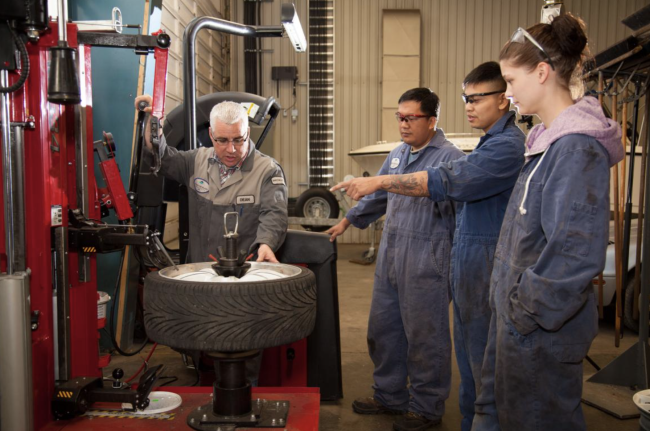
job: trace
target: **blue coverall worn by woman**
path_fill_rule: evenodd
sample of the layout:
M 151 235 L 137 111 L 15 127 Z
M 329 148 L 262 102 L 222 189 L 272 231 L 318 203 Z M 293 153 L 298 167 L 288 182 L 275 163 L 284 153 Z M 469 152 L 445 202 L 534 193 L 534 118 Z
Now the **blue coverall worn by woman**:
M 538 24 L 527 30 L 519 29 L 501 51 L 500 60 L 501 69 L 508 86 L 506 95 L 511 98 L 522 114 L 537 114 L 543 122 L 530 132 L 527 143 L 526 161 L 510 199 L 496 251 L 491 282 L 490 303 L 493 313 L 483 369 L 482 388 L 477 399 L 473 430 L 582 430 L 586 428 L 580 404 L 582 388 L 582 362 L 598 330 L 597 311 L 592 281 L 604 267 L 609 225 L 609 168 L 623 158 L 620 127 L 606 118 L 597 100 L 588 96 L 574 102 L 569 87 L 580 73 L 586 42 L 583 22 L 567 13 L 554 19 L 553 24 Z

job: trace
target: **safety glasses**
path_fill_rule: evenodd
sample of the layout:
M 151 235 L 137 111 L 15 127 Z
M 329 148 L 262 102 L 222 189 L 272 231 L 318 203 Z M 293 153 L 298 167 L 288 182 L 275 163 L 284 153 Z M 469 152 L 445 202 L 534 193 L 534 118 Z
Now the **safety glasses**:
M 472 104 L 477 102 L 476 97 L 479 97 L 505 93 L 505 90 L 498 90 L 500 91 L 496 91 L 481 93 L 475 93 L 467 95 L 468 94 L 462 93 L 461 95 L 462 99 L 465 104 Z
M 398 123 L 404 122 L 408 124 L 409 123 L 413 122 L 421 118 L 427 118 L 431 117 L 430 115 L 426 115 L 416 114 L 404 116 L 402 115 L 398 112 L 395 112 L 395 117 Z
M 555 70 L 554 65 L 548 53 L 544 49 L 532 36 L 532 35 L 523 28 L 519 27 L 513 34 L 510 39 L 510 42 L 520 43 L 524 44 L 526 39 L 541 51 L 548 61 L 549 64 L 553 70 Z
M 212 135 L 210 135 L 212 139 L 216 142 L 216 144 L 222 147 L 224 147 L 231 143 L 236 147 L 240 147 L 246 142 L 248 138 L 248 134 L 244 135 L 246 136 L 237 137 L 233 139 L 229 139 L 220 137 L 216 138 Z

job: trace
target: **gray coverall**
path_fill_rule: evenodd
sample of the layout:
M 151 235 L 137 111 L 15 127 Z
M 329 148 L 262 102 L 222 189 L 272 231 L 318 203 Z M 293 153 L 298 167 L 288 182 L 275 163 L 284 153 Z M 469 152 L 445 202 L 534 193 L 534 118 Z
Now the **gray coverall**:
M 368 349 L 374 364 L 374 397 L 384 405 L 394 409 L 409 410 L 431 419 L 444 415 L 444 404 L 449 395 L 451 380 L 451 345 L 449 323 L 450 284 L 449 275 L 450 252 L 455 222 L 455 205 L 451 202 L 434 202 L 427 197 L 416 198 L 379 191 L 363 198 L 346 216 L 355 227 L 365 228 L 386 213 L 386 218 L 376 268 L 372 301 L 368 329 Z M 439 129 L 428 145 L 419 151 L 417 158 L 408 163 L 411 146 L 403 143 L 390 153 L 377 175 L 388 175 L 413 173 L 462 157 L 464 153 L 446 139 L 443 130 Z M 407 377 L 411 385 L 407 389 Z
M 220 184 L 219 169 L 213 154 L 213 148 L 203 147 L 189 151 L 180 151 L 167 145 L 162 136 L 160 149 L 162 156 L 160 173 L 188 187 L 189 203 L 189 249 L 187 262 L 202 262 L 209 261 L 209 253 L 214 255 L 219 245 L 223 245 L 224 225 L 224 212 L 235 212 L 239 213 L 239 249 L 248 250 L 256 245 L 266 244 L 275 251 L 283 244 L 288 224 L 287 201 L 287 186 L 282 169 L 274 159 L 256 150 L 253 143 L 249 141 L 250 146 L 246 158 L 241 167 L 222 185 Z

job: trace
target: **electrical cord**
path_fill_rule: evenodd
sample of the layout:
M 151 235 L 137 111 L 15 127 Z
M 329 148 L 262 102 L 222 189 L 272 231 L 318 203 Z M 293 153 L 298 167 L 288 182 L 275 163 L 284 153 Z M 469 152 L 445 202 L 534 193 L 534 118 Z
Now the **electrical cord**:
M 174 376 L 160 376 L 159 378 L 158 376 L 158 381 L 165 379 L 170 379 L 170 380 L 162 384 L 158 385 L 160 387 L 169 385 L 174 382 L 178 380 L 178 377 Z
M 129 352 L 123 351 L 117 343 L 114 324 L 115 308 L 116 300 L 113 300 L 110 313 L 111 319 L 109 326 L 110 338 L 114 348 L 123 356 L 133 356 L 141 352 L 148 343 L 149 339 L 147 336 L 141 346 L 139 346 L 134 352 Z M 119 275 L 116 284 L 114 295 L 117 299 L 120 288 L 120 278 Z M 121 274 L 123 269 L 124 255 L 124 251 L 121 254 L 120 264 L 118 274 Z
M 139 369 L 130 377 L 123 382 L 128 383 L 129 383 L 134 379 L 142 372 L 145 367 L 148 367 L 148 363 L 158 344 L 159 343 L 154 343 L 154 344 L 146 359 L 143 362 Z
M 10 24 L 8 20 L 7 23 L 13 39 L 20 52 L 22 61 L 22 70 L 19 78 L 17 82 L 12 85 L 8 87 L 0 87 L 0 93 L 11 93 L 16 91 L 22 87 L 26 81 L 29 73 L 30 68 L 30 64 L 27 50 L 25 45 L 21 38 L 15 33 L 14 29 L 13 29 Z
M 193 357 L 191 357 L 192 362 L 194 366 L 194 369 L 196 373 L 196 381 L 191 385 L 194 387 L 199 385 L 200 381 L 200 373 L 199 368 L 195 362 Z

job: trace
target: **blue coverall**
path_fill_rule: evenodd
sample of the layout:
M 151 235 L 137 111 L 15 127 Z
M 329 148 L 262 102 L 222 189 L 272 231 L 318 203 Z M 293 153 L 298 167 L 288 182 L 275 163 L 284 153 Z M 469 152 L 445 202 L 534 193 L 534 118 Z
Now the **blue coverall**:
M 470 431 L 474 415 L 474 403 L 480 387 L 481 371 L 492 311 L 489 305 L 489 287 L 495 249 L 508 201 L 524 161 L 525 134 L 515 125 L 516 112 L 510 111 L 500 118 L 480 140 L 475 150 L 465 157 L 428 169 L 428 187 L 431 199 L 435 201 L 453 200 L 466 203 L 458 215 L 451 256 L 451 280 L 454 316 L 453 332 L 455 351 L 461 379 L 459 395 L 460 410 L 463 418 L 461 425 L 462 431 Z
M 449 395 L 451 379 L 451 345 L 448 313 L 450 297 L 449 268 L 450 252 L 455 222 L 455 204 L 451 202 L 434 202 L 427 197 L 415 198 L 379 191 L 363 198 L 345 217 L 355 226 L 363 229 L 386 213 L 386 218 L 376 268 L 367 339 L 370 356 L 374 364 L 374 396 L 381 404 L 394 409 L 409 410 L 431 419 L 442 417 L 444 413 L 444 404 Z M 432 140 L 409 161 L 410 145 L 401 144 L 389 154 L 378 175 L 414 173 L 462 157 L 463 153 L 446 139 L 442 130 L 438 129 Z M 407 377 L 411 385 L 407 390 Z
M 598 316 L 592 280 L 603 269 L 608 238 L 609 208 L 609 159 L 607 150 L 594 138 L 583 134 L 570 134 L 555 141 L 542 155 L 537 154 L 524 166 L 510 199 L 496 251 L 491 283 L 490 302 L 493 311 L 483 370 L 482 388 L 477 400 L 473 430 L 585 430 L 585 424 L 580 404 L 582 384 L 582 362 L 598 329 Z

